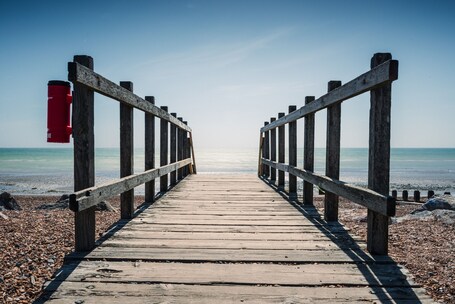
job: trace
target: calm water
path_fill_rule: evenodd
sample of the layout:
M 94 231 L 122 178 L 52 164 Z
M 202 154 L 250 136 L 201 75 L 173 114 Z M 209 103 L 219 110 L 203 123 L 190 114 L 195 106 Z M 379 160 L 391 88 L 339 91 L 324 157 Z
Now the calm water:
M 73 166 L 73 154 L 72 149 L 58 148 L 60 149 L 44 148 L 28 149 L 0 148 L 0 192 L 7 191 L 14 194 L 58 194 L 71 192 L 73 188 L 72 174 Z M 412 149 L 396 148 L 391 150 L 391 189 L 404 190 L 434 190 L 438 193 L 446 191 L 455 192 L 455 149 Z M 257 170 L 258 149 L 240 149 L 228 151 L 224 150 L 207 149 L 196 151 L 196 159 L 199 172 L 214 174 L 227 172 L 232 173 L 250 173 L 254 174 Z M 365 186 L 367 182 L 368 156 L 368 150 L 364 148 L 347 148 L 341 150 L 341 160 L 340 179 L 359 185 Z M 119 148 L 97 148 L 96 153 L 96 183 L 100 184 L 115 179 L 119 177 Z M 320 174 L 325 172 L 325 149 L 315 149 L 315 171 Z M 135 172 L 140 172 L 144 170 L 144 149 L 135 149 Z M 303 153 L 302 148 L 298 154 L 298 163 L 302 164 Z M 139 188 L 135 191 L 139 194 L 143 193 L 143 188 Z M 159 157 L 155 161 L 159 165 Z

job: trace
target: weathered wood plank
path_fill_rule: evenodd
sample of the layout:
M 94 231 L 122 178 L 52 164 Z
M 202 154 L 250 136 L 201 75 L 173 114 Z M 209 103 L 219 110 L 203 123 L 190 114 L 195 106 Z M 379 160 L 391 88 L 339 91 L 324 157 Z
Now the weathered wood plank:
M 371 102 L 369 125 L 369 155 L 368 178 L 368 188 L 387 196 L 389 192 L 390 156 L 391 109 L 391 83 L 371 91 L 370 96 L 370 104 Z M 368 210 L 367 228 L 368 250 L 372 253 L 386 255 L 388 252 L 388 214 L 381 214 L 375 210 Z M 376 53 L 371 60 L 371 68 L 384 65 L 384 62 L 390 62 L 392 57 L 390 53 Z
M 297 166 L 297 122 L 293 121 L 288 124 L 288 162 L 290 166 Z M 292 200 L 297 198 L 297 177 L 288 171 L 289 173 L 288 179 L 289 185 L 288 185 L 289 196 Z M 297 110 L 295 105 L 290 105 L 289 108 L 289 113 L 292 113 Z
M 277 167 L 276 168 L 287 172 L 291 172 L 295 175 L 311 183 L 319 186 L 324 189 L 337 194 L 349 200 L 382 214 L 394 217 L 396 209 L 396 201 L 390 196 L 382 195 L 374 191 L 346 183 L 342 181 L 336 180 L 297 168 L 282 164 L 276 163 L 263 159 L 263 161 L 268 163 L 268 165 Z
M 180 121 L 158 107 L 146 101 L 140 97 L 125 89 L 77 62 L 68 62 L 68 80 L 76 84 L 76 83 L 87 87 L 103 95 L 129 105 L 133 107 L 156 116 L 159 118 L 164 119 L 176 125 L 186 131 L 191 132 L 191 128 L 184 124 Z
M 146 112 L 144 120 L 145 126 L 145 138 L 144 149 L 145 171 L 155 168 L 155 116 Z M 155 198 L 155 179 L 145 183 L 145 202 L 153 202 Z M 155 100 L 153 96 L 146 96 L 145 99 L 148 102 L 154 105 L 155 104 Z
M 252 304 L 271 303 L 362 303 L 369 302 L 393 303 L 391 299 L 397 303 L 410 304 L 417 303 L 434 303 L 431 299 L 422 289 L 414 288 L 379 288 L 351 287 L 345 288 L 335 287 L 296 287 L 274 286 L 225 286 L 170 284 L 130 284 L 106 283 L 64 282 L 58 290 L 55 285 L 50 284 L 45 287 L 50 299 L 49 303 L 74 303 L 83 301 L 88 304 L 113 303 L 146 303 L 152 299 L 157 303 L 201 303 L 206 304 L 219 303 L 248 303 Z M 48 293 L 58 291 L 50 295 Z
M 325 175 L 330 178 L 337 180 L 339 180 L 340 164 L 340 150 L 341 128 L 341 102 L 327 107 L 327 117 L 326 140 L 326 167 Z M 338 210 L 339 198 L 336 193 L 326 192 L 324 202 L 324 218 L 328 221 L 338 221 Z M 341 81 L 330 81 L 328 84 L 328 92 L 330 92 L 341 86 Z
M 315 114 L 307 114 L 304 119 L 304 168 L 306 171 L 313 172 L 314 170 L 314 147 L 315 125 Z M 306 205 L 313 205 L 313 184 L 309 183 L 308 181 L 304 181 L 303 188 L 303 200 Z M 305 106 L 314 101 L 315 96 L 306 96 L 305 99 Z
M 94 92 L 80 84 L 75 83 L 73 92 L 72 131 L 74 150 L 74 191 L 78 191 L 95 185 L 95 168 L 94 117 Z M 75 213 L 75 247 L 76 251 L 84 251 L 92 249 L 95 243 L 95 212 L 94 208 L 89 208 L 81 212 Z M 93 70 L 93 58 L 89 56 L 74 56 L 74 60 L 77 64 L 85 66 L 87 70 Z
M 296 120 L 303 117 L 308 114 L 314 113 L 327 107 L 336 104 L 383 85 L 398 79 L 398 61 L 394 60 L 390 60 L 380 65 L 361 75 L 335 90 L 332 91 L 322 96 L 311 103 L 302 107 L 296 111 L 285 116 L 268 125 L 260 129 L 262 133 L 272 129 Z
M 272 161 L 276 161 L 277 159 L 277 137 L 276 135 L 277 131 L 276 129 L 272 129 L 271 131 L 270 129 L 270 160 Z M 274 168 L 270 168 L 270 178 L 273 184 L 276 180 L 276 169 Z M 272 117 L 270 120 L 271 124 L 272 123 L 277 119 L 274 117 Z
M 278 162 L 284 164 L 285 160 L 285 128 L 284 124 L 278 127 Z M 281 170 L 278 170 L 278 187 L 280 190 L 284 190 L 285 184 L 285 172 Z M 278 119 L 279 119 L 285 116 L 285 112 L 282 112 L 278 113 Z
M 365 265 L 361 264 L 310 264 L 290 265 L 246 263 L 242 264 L 225 264 L 207 263 L 203 265 L 187 263 L 166 263 L 98 261 L 82 261 L 75 265 L 71 263 L 64 266 L 56 279 L 57 281 L 60 276 L 68 281 L 83 282 L 143 283 L 222 284 L 255 285 L 320 286 L 341 284 L 345 286 L 364 286 L 379 287 L 383 285 L 390 287 L 404 287 L 417 286 L 408 277 L 407 271 L 401 267 L 389 265 L 386 267 L 376 264 Z
M 122 178 L 116 181 L 93 187 L 75 193 L 70 195 L 70 209 L 77 212 L 87 209 L 95 205 L 100 201 L 134 188 L 146 182 L 150 181 L 177 169 L 185 166 L 191 162 L 191 159 L 186 159 L 179 162 L 158 168 L 149 170 L 139 174 L 130 175 L 130 176 Z
M 174 124 L 170 124 L 170 163 L 173 163 L 177 161 L 177 128 Z M 177 178 L 177 173 L 178 172 L 174 171 L 170 173 L 170 185 L 173 186 L 176 184 Z M 171 113 L 172 117 L 177 117 L 177 113 Z
M 126 177 L 134 174 L 134 136 L 133 131 L 134 127 L 133 118 L 133 108 L 129 105 L 121 103 L 120 106 L 120 178 Z M 134 188 L 120 194 L 121 196 L 121 219 L 132 219 L 134 212 Z M 133 83 L 128 81 L 120 81 L 120 86 L 133 93 Z

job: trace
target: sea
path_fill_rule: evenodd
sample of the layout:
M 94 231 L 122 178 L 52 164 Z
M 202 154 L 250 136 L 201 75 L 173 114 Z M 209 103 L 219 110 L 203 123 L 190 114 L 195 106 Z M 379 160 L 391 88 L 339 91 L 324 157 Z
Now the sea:
M 73 192 L 73 148 L 0 148 L 0 193 L 5 191 L 15 195 L 61 195 Z M 455 148 L 391 148 L 390 190 L 407 191 L 420 190 L 424 196 L 427 190 L 432 190 L 439 194 L 446 192 L 455 193 Z M 257 173 L 258 149 L 202 149 L 194 151 L 198 173 L 205 174 L 219 174 L 223 173 L 242 174 L 253 174 Z M 368 148 L 341 148 L 340 180 L 360 186 L 366 187 L 368 170 Z M 99 185 L 119 178 L 119 148 L 95 148 L 95 183 Z M 325 174 L 325 148 L 315 148 L 315 173 Z M 144 171 L 144 149 L 135 149 L 134 162 L 135 174 Z M 303 149 L 298 150 L 298 161 L 299 167 L 303 167 Z M 144 186 L 136 188 L 135 193 L 144 194 Z M 158 156 L 155 164 L 159 164 Z M 301 180 L 298 188 L 302 187 Z

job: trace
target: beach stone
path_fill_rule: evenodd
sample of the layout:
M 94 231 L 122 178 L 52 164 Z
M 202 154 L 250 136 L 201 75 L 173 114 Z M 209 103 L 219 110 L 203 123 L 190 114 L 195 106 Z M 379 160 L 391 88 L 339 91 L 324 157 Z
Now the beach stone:
M 14 198 L 15 197 L 12 197 L 10 193 L 6 192 L 2 192 L 4 193 L 0 194 L 0 211 L 5 210 L 22 210 L 22 209 Z
M 110 203 L 106 201 L 101 201 L 103 202 L 99 202 L 96 207 L 96 210 L 99 211 L 116 212 L 116 210 Z
M 430 199 L 422 206 L 423 209 L 431 211 L 433 210 L 440 209 L 451 210 L 455 210 L 455 199 L 453 196 L 449 195 L 443 195 L 441 196 L 437 196 Z
M 0 218 L 6 220 L 8 220 L 8 216 L 7 216 L 1 212 L 0 213 Z
M 455 225 L 455 210 L 447 210 L 439 209 L 432 211 L 432 212 L 435 219 L 448 225 Z

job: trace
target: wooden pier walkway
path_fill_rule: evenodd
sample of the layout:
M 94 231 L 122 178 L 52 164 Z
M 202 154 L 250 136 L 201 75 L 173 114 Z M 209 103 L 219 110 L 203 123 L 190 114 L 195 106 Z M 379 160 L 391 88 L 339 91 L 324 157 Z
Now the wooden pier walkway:
M 411 281 L 406 270 L 386 256 L 373 257 L 364 250 L 365 243 L 350 235 L 341 224 L 326 224 L 315 208 L 288 201 L 285 196 L 254 175 L 210 175 L 199 174 L 189 176 L 151 206 L 143 209 L 131 220 L 120 221 L 117 228 L 110 232 L 93 251 L 86 253 L 75 253 L 69 257 L 61 271 L 52 282 L 48 283 L 45 294 L 49 303 L 292 303 L 433 303 L 424 291 Z

